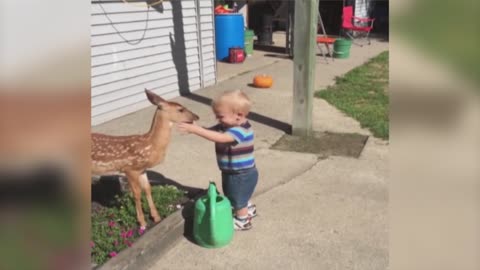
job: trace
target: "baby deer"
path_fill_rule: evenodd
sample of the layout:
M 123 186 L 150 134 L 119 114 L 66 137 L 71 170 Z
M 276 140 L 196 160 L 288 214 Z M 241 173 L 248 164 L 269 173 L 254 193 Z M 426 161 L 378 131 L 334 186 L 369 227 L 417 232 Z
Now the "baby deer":
M 141 194 L 143 189 L 145 191 L 151 215 L 155 222 L 159 222 L 161 219 L 154 204 L 151 193 L 151 188 L 146 173 L 146 169 L 150 168 L 162 162 L 164 158 L 170 139 L 172 122 L 192 122 L 198 120 L 199 117 L 178 103 L 166 101 L 146 88 L 145 92 L 150 102 L 157 107 L 150 130 L 146 134 L 125 136 L 114 136 L 95 133 L 92 133 L 91 137 L 92 143 L 91 148 L 92 174 L 97 175 L 119 172 L 125 174 L 128 179 L 129 186 L 134 195 L 137 217 L 138 222 L 143 229 L 147 226 L 141 205 Z

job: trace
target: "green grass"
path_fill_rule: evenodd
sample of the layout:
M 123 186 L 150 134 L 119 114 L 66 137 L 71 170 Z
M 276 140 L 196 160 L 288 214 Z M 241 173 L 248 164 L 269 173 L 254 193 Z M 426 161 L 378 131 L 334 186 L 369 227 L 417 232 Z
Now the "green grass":
M 373 58 L 363 65 L 352 70 L 343 76 L 336 78 L 336 84 L 328 87 L 315 93 L 316 97 L 322 98 L 356 120 L 360 122 L 361 126 L 369 129 L 376 138 L 389 139 L 388 90 L 388 78 L 389 71 L 388 67 L 389 61 L 389 52 L 386 51 Z

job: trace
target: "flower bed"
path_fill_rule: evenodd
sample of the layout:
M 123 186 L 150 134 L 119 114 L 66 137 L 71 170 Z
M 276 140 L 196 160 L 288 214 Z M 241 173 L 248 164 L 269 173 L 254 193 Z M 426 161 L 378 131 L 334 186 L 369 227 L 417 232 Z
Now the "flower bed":
M 108 259 L 117 255 L 120 251 L 133 245 L 136 240 L 144 234 L 144 231 L 140 229 L 136 219 L 135 205 L 133 195 L 129 193 L 114 197 L 114 207 L 105 207 L 98 204 L 92 205 L 92 216 L 91 220 L 92 226 L 92 239 L 90 244 L 91 248 L 91 258 L 93 264 L 100 265 L 105 263 Z M 162 219 L 179 209 L 188 199 L 185 191 L 180 190 L 173 186 L 152 186 L 152 196 L 159 213 Z M 142 207 L 146 216 L 149 211 L 148 204 L 144 195 L 142 197 Z M 154 225 L 153 221 L 149 220 L 147 230 Z

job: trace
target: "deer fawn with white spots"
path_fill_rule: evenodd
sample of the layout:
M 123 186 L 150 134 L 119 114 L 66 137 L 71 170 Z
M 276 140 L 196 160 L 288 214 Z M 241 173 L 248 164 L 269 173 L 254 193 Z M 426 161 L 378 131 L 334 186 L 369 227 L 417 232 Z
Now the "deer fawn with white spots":
M 159 222 L 161 219 L 154 204 L 151 193 L 151 187 L 146 174 L 146 169 L 150 168 L 162 162 L 164 158 L 171 134 L 171 127 L 173 122 L 192 122 L 198 120 L 199 117 L 178 103 L 166 101 L 146 88 L 145 92 L 150 102 L 157 107 L 150 130 L 146 134 L 125 136 L 114 136 L 95 133 L 91 135 L 92 143 L 91 148 L 92 174 L 97 175 L 119 172 L 124 173 L 128 179 L 129 186 L 134 195 L 138 223 L 143 228 L 147 227 L 141 204 L 141 200 L 142 190 L 145 191 L 151 215 L 155 222 Z

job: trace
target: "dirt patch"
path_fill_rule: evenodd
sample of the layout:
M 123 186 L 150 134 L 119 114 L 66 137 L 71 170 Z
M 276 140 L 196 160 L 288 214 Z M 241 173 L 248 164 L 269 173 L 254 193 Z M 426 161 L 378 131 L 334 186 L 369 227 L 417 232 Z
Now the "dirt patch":
M 355 133 L 343 133 L 321 132 L 314 132 L 310 137 L 302 137 L 287 135 L 283 136 L 270 148 L 276 150 L 302 152 L 317 154 L 319 157 L 324 158 L 334 155 L 339 156 L 345 156 L 358 158 L 362 151 L 368 138 L 368 136 Z

